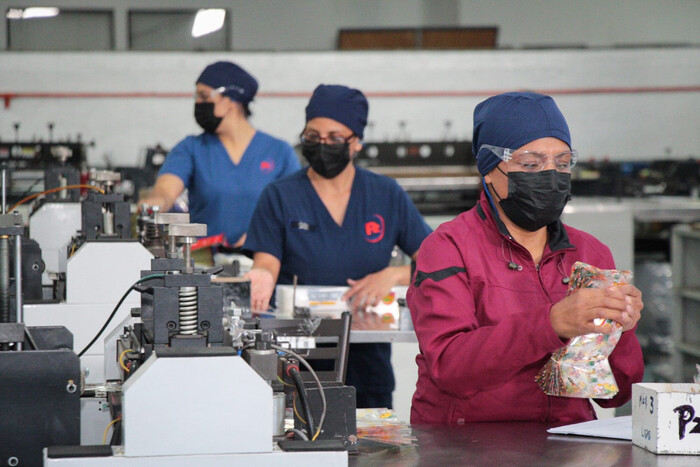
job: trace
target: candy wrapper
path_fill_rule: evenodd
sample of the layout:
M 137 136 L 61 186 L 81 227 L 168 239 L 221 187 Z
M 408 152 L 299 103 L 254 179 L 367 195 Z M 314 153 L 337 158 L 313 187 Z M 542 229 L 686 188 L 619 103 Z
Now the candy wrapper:
M 612 332 L 604 334 L 589 334 L 572 338 L 568 344 L 555 352 L 536 377 L 536 381 L 544 392 L 549 395 L 571 397 L 608 399 L 614 397 L 619 390 L 615 380 L 607 357 L 608 357 L 621 337 L 622 331 L 620 324 L 605 319 L 605 323 L 612 325 Z M 633 274 L 629 271 L 606 270 L 597 268 L 582 262 L 576 262 L 572 269 L 567 296 L 582 288 L 605 288 L 615 285 L 629 284 Z
M 392 410 L 384 408 L 378 408 L 374 409 L 356 409 L 357 438 L 372 441 L 394 446 L 403 446 L 415 444 L 417 440 L 408 424 L 398 419 L 396 415 Z

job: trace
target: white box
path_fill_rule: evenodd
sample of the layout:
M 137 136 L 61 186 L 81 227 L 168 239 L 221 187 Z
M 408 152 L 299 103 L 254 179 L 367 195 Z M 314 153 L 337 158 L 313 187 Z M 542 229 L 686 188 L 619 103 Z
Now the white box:
M 281 317 L 293 317 L 294 307 L 304 307 L 309 308 L 311 315 L 326 318 L 339 318 L 343 311 L 348 311 L 349 305 L 341 298 L 350 287 L 342 286 L 297 286 L 295 297 L 294 285 L 277 285 L 276 290 L 277 309 L 276 316 Z M 395 330 L 399 329 L 400 308 L 397 299 L 405 297 L 405 287 L 394 287 L 375 307 L 368 307 L 365 311 L 376 313 L 382 318 L 378 329 Z M 353 324 L 353 329 L 357 328 Z
M 632 441 L 636 445 L 658 454 L 700 454 L 700 384 L 641 383 L 632 385 L 632 426 L 633 430 Z

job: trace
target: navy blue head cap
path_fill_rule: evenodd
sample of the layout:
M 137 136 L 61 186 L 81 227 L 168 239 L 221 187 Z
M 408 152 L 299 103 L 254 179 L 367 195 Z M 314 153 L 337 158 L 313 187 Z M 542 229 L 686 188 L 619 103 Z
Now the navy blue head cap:
M 227 88 L 221 94 L 233 100 L 242 104 L 247 104 L 252 101 L 258 89 L 258 84 L 256 79 L 242 68 L 232 62 L 220 61 L 207 66 L 198 78 L 196 82 L 215 88 L 223 87 Z
M 329 118 L 345 125 L 350 129 L 361 139 L 363 138 L 364 129 L 367 123 L 368 111 L 368 102 L 363 93 L 359 90 L 340 85 L 325 85 L 321 84 L 314 91 L 306 108 L 306 121 L 319 117 L 324 117 Z
M 482 145 L 486 144 L 505 148 L 516 149 L 536 139 L 547 137 L 553 137 L 565 142 L 571 149 L 571 139 L 568 126 L 564 117 L 552 98 L 548 96 L 530 92 L 510 92 L 491 97 L 477 105 L 474 111 L 474 126 L 472 142 L 472 149 L 477 158 L 477 168 L 482 176 L 487 174 L 502 161 L 499 157 L 487 149 L 481 149 Z

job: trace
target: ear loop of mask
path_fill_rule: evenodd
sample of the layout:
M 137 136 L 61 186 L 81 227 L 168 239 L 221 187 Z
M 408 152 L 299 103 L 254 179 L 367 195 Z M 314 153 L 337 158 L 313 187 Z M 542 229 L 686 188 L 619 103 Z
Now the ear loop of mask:
M 493 190 L 494 194 L 498 197 L 499 203 L 502 199 L 495 189 L 492 183 L 487 185 L 484 179 L 482 177 L 482 184 L 493 210 L 496 214 L 496 216 L 500 218 L 500 215 L 496 207 L 488 187 L 489 185 Z M 507 177 L 507 173 L 503 172 L 496 164 L 495 168 L 499 170 L 503 175 Z

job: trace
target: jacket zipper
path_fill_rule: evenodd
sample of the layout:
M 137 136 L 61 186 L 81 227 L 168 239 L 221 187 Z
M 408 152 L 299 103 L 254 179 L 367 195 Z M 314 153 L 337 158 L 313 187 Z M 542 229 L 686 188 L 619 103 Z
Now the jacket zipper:
M 545 287 L 543 282 L 540 269 L 540 265 L 536 264 L 535 266 L 537 274 L 541 289 L 546 296 L 551 302 L 551 297 L 549 293 Z

